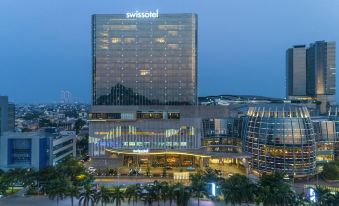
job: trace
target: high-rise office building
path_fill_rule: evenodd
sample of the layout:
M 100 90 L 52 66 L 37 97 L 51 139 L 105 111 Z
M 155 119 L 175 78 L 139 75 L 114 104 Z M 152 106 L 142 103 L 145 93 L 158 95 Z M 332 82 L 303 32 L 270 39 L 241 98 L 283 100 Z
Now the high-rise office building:
M 107 148 L 120 149 L 188 149 L 199 148 L 201 144 L 200 123 L 196 118 L 197 109 L 197 14 L 162 14 L 157 10 L 153 12 L 135 12 L 123 14 L 100 14 L 92 16 L 92 43 L 93 53 L 92 60 L 93 64 L 92 75 L 92 106 L 89 125 L 89 150 L 91 156 L 104 155 Z
M 289 48 L 286 52 L 286 94 L 287 98 L 290 98 L 294 96 L 306 96 L 306 46 L 304 45 L 298 45 L 291 48 Z
M 307 48 L 303 45 L 294 46 L 294 47 L 287 50 L 286 55 L 286 96 L 290 99 L 310 99 L 320 101 L 320 106 L 319 110 L 321 114 L 327 113 L 329 106 L 336 104 L 335 96 L 336 92 L 336 46 L 335 42 L 318 41 L 313 43 Z
M 161 14 L 157 11 L 143 13 L 139 12 L 123 14 L 97 15 L 93 15 L 92 20 L 93 73 L 92 98 L 93 105 L 193 105 L 197 104 L 197 18 L 196 14 Z M 146 17 L 137 16 L 140 14 L 154 14 L 154 16 Z
M 15 129 L 15 106 L 14 104 L 9 102 L 7 96 L 0 96 L 0 135 L 4 132 L 10 131 L 14 131 Z
M 336 104 L 335 96 L 336 94 L 336 43 L 334 42 L 317 41 L 317 42 L 311 44 L 307 51 L 307 94 L 314 97 L 321 102 L 320 111 L 322 113 L 326 113 L 328 109 L 329 105 L 333 105 Z

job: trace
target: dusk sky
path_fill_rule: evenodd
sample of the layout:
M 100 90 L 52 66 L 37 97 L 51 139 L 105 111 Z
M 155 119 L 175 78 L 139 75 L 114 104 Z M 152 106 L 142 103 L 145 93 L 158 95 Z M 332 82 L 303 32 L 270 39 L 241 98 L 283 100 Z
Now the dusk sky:
M 297 44 L 308 44 L 317 40 L 335 41 L 339 42 L 339 1 L 335 0 L 160 0 L 0 0 L 0 95 L 8 95 L 11 101 L 18 103 L 50 103 L 60 101 L 60 90 L 68 90 L 82 102 L 90 103 L 91 87 L 91 14 L 106 13 L 125 13 L 129 11 L 138 11 L 159 9 L 159 13 L 189 13 L 193 12 L 198 14 L 198 74 L 199 96 L 226 94 L 246 94 L 279 97 L 285 97 L 285 52 L 288 47 Z

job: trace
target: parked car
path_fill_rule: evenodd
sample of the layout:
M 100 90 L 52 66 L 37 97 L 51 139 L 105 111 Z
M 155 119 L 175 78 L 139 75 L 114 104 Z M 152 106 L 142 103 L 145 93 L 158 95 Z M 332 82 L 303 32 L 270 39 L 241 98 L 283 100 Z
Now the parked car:
M 92 172 L 96 172 L 96 169 L 93 167 L 88 167 L 88 171 Z

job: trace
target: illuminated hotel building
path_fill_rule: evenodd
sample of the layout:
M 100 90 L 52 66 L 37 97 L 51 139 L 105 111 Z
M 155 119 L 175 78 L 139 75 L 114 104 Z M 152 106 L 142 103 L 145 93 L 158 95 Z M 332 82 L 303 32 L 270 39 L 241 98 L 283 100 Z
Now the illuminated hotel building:
M 127 18 L 127 14 L 99 15 L 92 16 L 93 70 L 93 105 L 197 105 L 197 16 L 194 14 L 161 14 L 156 18 Z
M 104 155 L 107 149 L 161 149 L 176 150 L 195 149 L 201 146 L 201 133 L 200 129 L 201 123 L 197 117 L 199 110 L 197 104 L 197 14 L 162 14 L 157 11 L 151 15 L 139 12 L 122 14 L 98 14 L 92 16 L 92 45 L 93 51 L 92 60 L 93 64 L 92 75 L 92 106 L 89 126 L 90 130 L 89 149 L 92 156 Z

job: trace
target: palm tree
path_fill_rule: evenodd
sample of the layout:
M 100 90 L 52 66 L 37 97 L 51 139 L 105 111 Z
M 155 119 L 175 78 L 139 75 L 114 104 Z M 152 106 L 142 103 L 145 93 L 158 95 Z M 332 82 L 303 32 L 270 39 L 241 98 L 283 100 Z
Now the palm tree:
M 330 200 L 334 199 L 334 197 L 332 198 L 332 194 L 331 194 L 329 189 L 326 189 L 318 185 L 317 185 L 314 191 L 315 193 L 316 201 L 317 199 L 317 204 L 320 206 L 325 205 L 329 205 L 328 203 L 332 201 Z
M 262 202 L 264 206 L 269 205 L 289 205 L 294 204 L 294 199 L 295 195 L 291 188 L 290 184 L 286 183 L 284 179 L 284 174 L 279 173 L 276 173 L 272 174 L 264 174 L 261 178 L 259 182 L 258 192 L 256 202 L 258 203 Z
M 102 206 L 105 204 L 105 205 L 110 202 L 111 193 L 109 189 L 103 186 L 101 186 L 99 191 L 96 194 L 96 202 L 99 203 L 100 201 Z
M 124 192 L 122 191 L 120 186 L 116 186 L 118 187 L 113 187 L 112 197 L 112 201 L 114 204 L 114 201 L 116 206 L 120 206 L 121 204 L 124 200 Z
M 204 175 L 200 172 L 197 173 L 191 176 L 191 185 L 194 196 L 195 197 L 197 197 L 198 201 L 198 206 L 200 205 L 200 199 L 202 196 L 207 194 L 206 182 L 205 181 Z
M 176 190 L 175 192 L 176 188 L 176 185 L 169 185 L 167 193 L 167 197 L 169 201 L 170 205 L 171 206 L 172 206 L 172 203 L 173 201 L 176 197 Z
M 86 185 L 85 184 L 84 189 L 81 193 L 80 191 L 79 200 L 79 206 L 89 206 L 89 202 L 93 206 L 95 201 L 95 193 L 96 193 L 95 189 L 92 188 L 92 185 Z
M 142 190 L 141 191 L 141 196 L 145 204 L 148 203 L 149 206 L 151 206 L 153 202 L 155 199 L 155 189 L 153 185 L 148 185 Z
M 169 184 L 166 182 L 162 182 L 160 183 L 161 187 L 160 194 L 161 198 L 164 202 L 164 206 L 166 205 L 166 201 L 167 201 L 169 197 L 168 198 L 169 188 Z
M 71 183 L 70 181 L 67 185 L 68 185 L 66 189 L 66 196 L 70 197 L 71 199 L 71 205 L 73 206 L 74 204 L 74 198 L 77 198 L 79 195 L 79 188 Z
M 233 176 L 226 180 L 222 186 L 222 192 L 224 196 L 225 203 L 231 203 L 232 205 L 239 204 L 239 205 L 243 203 L 244 201 L 248 205 L 249 203 L 254 201 L 254 196 L 255 186 L 247 177 L 242 175 L 237 174 Z
M 339 203 L 339 192 L 336 192 L 333 196 L 333 204 L 334 202 L 333 206 L 334 205 Z
M 311 204 L 309 199 L 307 198 L 306 197 L 304 193 L 297 193 L 295 196 L 295 205 L 300 206 L 304 206 L 309 205 Z
M 130 185 L 127 187 L 125 192 L 125 196 L 128 200 L 128 204 L 130 204 L 131 199 L 132 201 L 133 206 L 137 202 L 140 195 L 140 185 L 138 184 L 134 185 Z
M 188 202 L 191 196 L 191 190 L 190 188 L 183 185 L 179 183 L 180 184 L 176 184 L 175 189 L 175 193 L 177 206 L 187 206 L 188 204 Z
M 161 191 L 162 187 L 160 186 L 162 186 L 158 181 L 154 181 L 153 185 L 154 199 L 155 200 L 157 201 L 158 205 L 159 206 L 160 206 L 161 195 Z
M 59 204 L 59 200 L 61 200 L 65 198 L 67 192 L 64 184 L 64 180 L 62 178 L 58 178 L 58 179 L 51 180 L 49 184 L 48 184 L 46 188 L 46 192 L 49 198 L 49 199 L 54 200 L 55 198 L 57 202 L 57 206 Z

